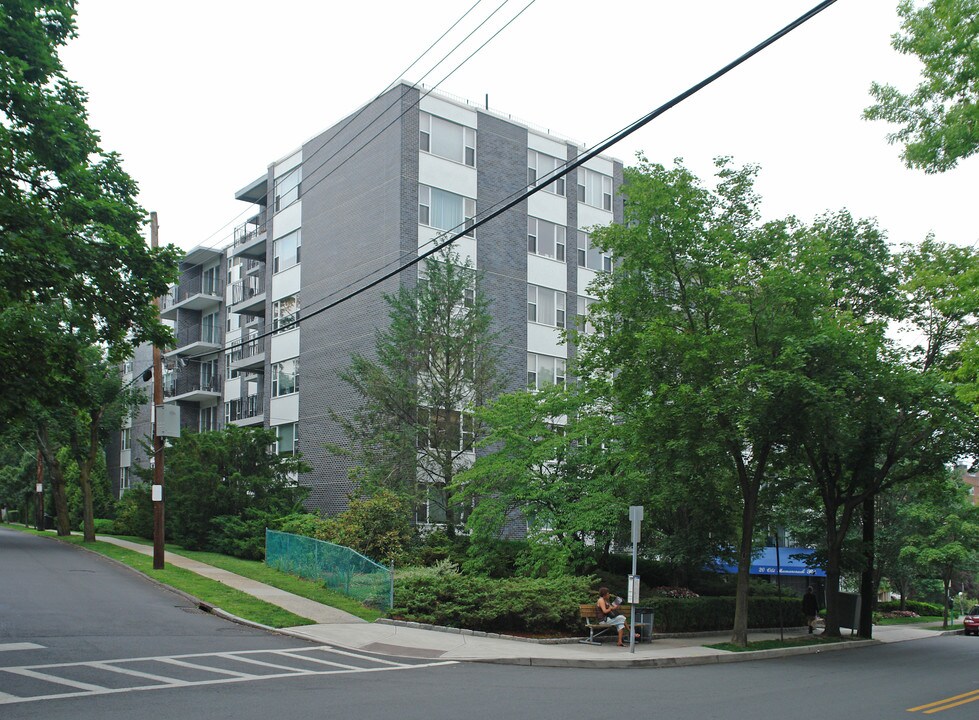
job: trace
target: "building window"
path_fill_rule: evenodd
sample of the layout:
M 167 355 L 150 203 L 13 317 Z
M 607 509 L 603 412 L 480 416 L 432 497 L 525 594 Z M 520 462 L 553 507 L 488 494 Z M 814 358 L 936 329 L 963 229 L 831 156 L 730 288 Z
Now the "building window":
M 131 468 L 127 466 L 120 468 L 119 486 L 120 490 L 120 497 L 123 492 L 131 487 Z
M 272 328 L 273 332 L 281 332 L 299 328 L 298 324 L 289 325 L 300 319 L 300 299 L 298 293 L 273 302 L 272 307 Z M 288 324 L 289 327 L 279 330 Z
M 298 450 L 298 422 L 275 426 L 276 436 L 276 453 L 280 455 L 294 455 Z
M 204 315 L 201 321 L 201 342 L 216 344 L 220 342 L 220 336 L 219 313 L 215 312 Z
M 131 428 L 123 428 L 121 431 L 121 450 L 125 451 L 131 449 Z
M 275 182 L 274 212 L 278 212 L 298 200 L 300 192 L 300 185 L 302 173 L 302 168 L 299 166 L 278 178 Z
M 594 304 L 595 300 L 578 295 L 577 298 L 577 321 L 576 326 L 579 331 L 585 334 L 592 334 L 596 331 L 589 315 L 591 306 Z
M 202 432 L 207 432 L 217 430 L 218 416 L 218 406 L 211 406 L 200 408 L 199 431 Z
M 475 166 L 476 146 L 476 130 L 444 119 L 422 111 L 419 116 L 419 124 L 420 132 L 419 137 L 420 149 L 425 152 L 473 167 Z
M 300 230 L 296 230 L 273 242 L 273 274 L 282 271 L 297 265 L 301 259 L 301 234 Z
M 124 362 L 123 371 L 124 374 L 132 374 L 134 366 L 133 360 L 128 360 Z
M 578 265 L 592 270 L 611 272 L 613 266 L 611 254 L 602 250 L 593 244 L 591 237 L 588 233 L 578 230 Z
M 235 349 L 227 351 L 225 354 L 225 377 L 230 380 L 239 377 L 239 371 L 231 368 L 232 361 L 241 359 L 241 345 L 235 345 Z
M 219 294 L 219 266 L 215 265 L 203 270 L 202 276 L 202 294 L 206 295 L 215 296 Z
M 587 168 L 578 167 L 578 201 L 588 205 L 612 212 L 612 178 Z
M 566 227 L 532 217 L 528 217 L 528 228 L 527 232 L 528 242 L 528 252 L 534 254 L 564 262 L 566 250 Z
M 218 359 L 215 358 L 210 360 L 202 361 L 200 365 L 200 389 L 207 391 L 219 391 Z
M 538 178 L 544 178 L 559 168 L 564 167 L 566 161 L 532 150 L 528 150 L 528 186 L 532 187 L 537 185 Z M 565 177 L 561 177 L 549 182 L 543 190 L 563 197 L 566 193 L 565 186 Z
M 539 390 L 549 385 L 565 383 L 566 359 L 532 353 L 528 353 L 527 359 L 528 375 L 528 387 L 533 390 Z
M 465 235 L 472 237 L 474 233 L 472 226 L 475 213 L 475 200 L 436 188 L 423 185 L 419 185 L 419 223 L 444 231 L 458 231 L 465 227 Z
M 298 376 L 298 357 L 281 362 L 272 364 L 272 397 L 279 397 L 297 392 Z
M 534 285 L 528 285 L 528 321 L 561 328 L 565 328 L 566 306 L 566 296 L 564 292 L 559 291 Z
M 438 448 L 463 452 L 473 451 L 475 439 L 475 423 L 473 414 L 455 410 L 433 412 L 430 408 L 418 407 L 418 426 L 417 447 L 421 450 Z

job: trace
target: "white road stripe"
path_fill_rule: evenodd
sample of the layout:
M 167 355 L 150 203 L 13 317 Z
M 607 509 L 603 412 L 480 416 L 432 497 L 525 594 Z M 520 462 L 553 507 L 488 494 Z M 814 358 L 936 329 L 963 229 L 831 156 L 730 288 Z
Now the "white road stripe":
M 205 665 L 199 665 L 172 658 L 162 658 L 157 661 L 188 668 L 232 676 L 241 678 L 252 679 L 262 677 L 257 675 L 218 668 Z
M 51 675 L 24 668 L 3 668 L 5 671 L 16 674 L 70 687 L 91 692 L 100 692 L 108 689 L 106 687 L 72 680 Z
M 36 649 L 44 649 L 46 646 L 28 642 L 23 642 L 21 643 L 0 643 L 0 652 L 7 651 L 14 651 Z
M 341 663 L 333 662 L 317 658 L 300 656 L 302 660 L 314 663 L 343 669 L 356 670 L 365 670 L 369 669 Z
M 304 669 L 262 661 L 246 657 L 239 655 L 229 654 L 223 657 L 229 657 L 235 661 L 278 669 L 288 671 L 292 671 L 298 674 L 307 674 L 313 671 L 311 671 Z
M 15 702 L 23 700 L 23 698 L 6 693 L 0 692 L 0 704 Z
M 374 656 L 345 651 L 332 647 L 323 646 L 310 649 L 310 651 L 321 651 L 366 660 L 380 664 L 398 667 L 407 667 L 411 666 L 410 664 L 391 661 L 380 658 Z
M 185 685 L 189 682 L 180 679 L 147 673 L 103 662 L 90 662 L 88 666 L 95 668 L 142 678 L 157 681 L 166 685 Z

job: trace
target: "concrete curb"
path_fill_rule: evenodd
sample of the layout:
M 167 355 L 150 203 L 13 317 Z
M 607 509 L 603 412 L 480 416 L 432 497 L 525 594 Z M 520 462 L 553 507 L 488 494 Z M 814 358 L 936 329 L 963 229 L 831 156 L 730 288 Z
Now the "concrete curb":
M 460 628 L 384 618 L 375 619 L 375 624 L 389 625 L 399 627 L 427 630 L 460 635 L 498 639 L 536 644 L 547 645 L 578 644 L 584 637 L 534 638 Z

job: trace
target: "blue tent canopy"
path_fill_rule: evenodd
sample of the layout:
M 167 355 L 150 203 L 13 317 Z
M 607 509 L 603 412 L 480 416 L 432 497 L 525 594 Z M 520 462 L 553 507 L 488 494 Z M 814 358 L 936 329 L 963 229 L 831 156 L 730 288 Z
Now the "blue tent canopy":
M 803 548 L 779 547 L 778 552 L 780 562 L 776 563 L 776 547 L 765 547 L 754 553 L 749 571 L 750 575 L 770 575 L 820 577 L 825 577 L 826 573 L 822 568 L 807 566 L 805 558 L 813 554 L 815 550 Z M 737 573 L 737 566 L 716 561 L 714 565 L 717 571 L 732 574 Z

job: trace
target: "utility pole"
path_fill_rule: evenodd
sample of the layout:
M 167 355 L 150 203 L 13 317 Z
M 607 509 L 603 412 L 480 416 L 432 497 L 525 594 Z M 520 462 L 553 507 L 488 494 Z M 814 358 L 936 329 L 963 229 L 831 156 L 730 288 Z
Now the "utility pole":
M 36 506 L 35 510 L 36 516 L 36 529 L 40 531 L 44 530 L 44 512 L 43 508 L 44 504 L 43 495 L 43 457 L 40 448 L 37 453 L 36 474 Z
M 154 431 L 153 435 L 154 455 L 154 478 L 152 490 L 153 512 L 154 521 L 153 526 L 153 569 L 159 570 L 164 569 L 165 524 L 163 494 L 164 474 L 164 439 L 159 433 L 160 412 L 164 402 L 162 375 L 162 354 L 160 346 L 153 344 L 153 371 Z M 151 246 L 155 250 L 159 246 L 157 212 L 150 212 Z M 157 299 L 158 308 L 162 311 L 162 298 Z

